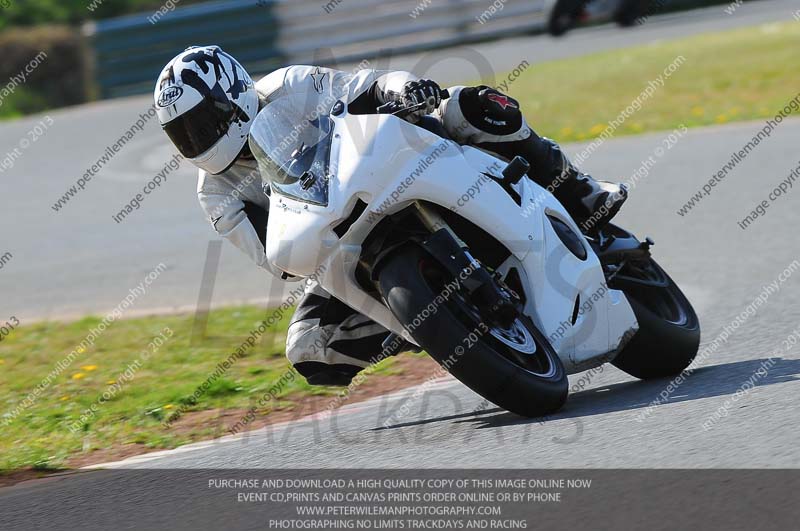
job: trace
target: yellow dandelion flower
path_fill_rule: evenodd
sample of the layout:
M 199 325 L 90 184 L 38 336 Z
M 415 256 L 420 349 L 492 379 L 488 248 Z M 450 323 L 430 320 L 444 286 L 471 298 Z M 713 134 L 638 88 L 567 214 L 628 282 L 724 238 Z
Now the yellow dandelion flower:
M 700 117 L 704 115 L 705 113 L 704 107 L 696 106 L 691 109 L 691 114 L 694 116 Z
M 602 133 L 606 128 L 606 125 L 602 124 L 596 124 L 590 129 L 589 134 L 592 135 L 598 135 Z
M 106 384 L 111 385 L 113 385 L 117 383 L 116 380 L 108 380 L 106 383 Z
M 4 364 L 5 362 L 5 360 L 4 359 L 0 359 L 0 365 Z
M 74 380 L 78 380 L 84 378 L 86 374 L 82 373 L 74 373 L 71 378 Z
M 69 400 L 70 396 L 68 395 L 60 397 L 59 401 L 64 401 Z
M 86 352 L 86 349 L 84 347 L 80 347 L 80 346 L 76 349 L 77 351 L 77 352 L 82 354 L 82 353 Z
M 718 123 L 725 123 L 728 121 L 728 117 L 724 114 L 721 114 L 717 116 L 715 121 Z
M 173 405 L 172 404 L 168 404 L 164 406 L 163 409 L 172 409 L 173 407 Z
M 96 365 L 83 365 L 85 366 L 81 366 L 81 369 L 85 371 L 90 372 L 95 370 L 99 367 Z

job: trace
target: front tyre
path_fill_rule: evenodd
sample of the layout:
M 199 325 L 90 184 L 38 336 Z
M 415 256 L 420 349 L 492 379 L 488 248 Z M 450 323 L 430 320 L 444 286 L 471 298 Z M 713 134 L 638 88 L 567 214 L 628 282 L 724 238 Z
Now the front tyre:
M 451 374 L 482 397 L 507 410 L 526 417 L 536 417 L 551 413 L 562 407 L 567 398 L 568 382 L 564 368 L 552 347 L 527 316 L 521 315 L 506 329 L 483 322 L 476 306 L 443 269 L 421 249 L 413 245 L 401 249 L 385 261 L 379 273 L 379 289 L 392 312 L 407 328 L 414 340 Z
M 584 8 L 585 0 L 558 0 L 556 4 L 552 9 L 551 13 L 548 19 L 548 32 L 553 36 L 558 37 L 562 36 L 575 26 Z
M 699 320 L 691 304 L 676 284 L 654 260 L 652 258 L 626 264 L 609 282 L 609 286 L 624 291 L 639 323 L 639 330 L 612 363 L 625 372 L 640 379 L 648 379 L 674 376 L 679 374 L 691 364 L 697 353 L 700 340 Z

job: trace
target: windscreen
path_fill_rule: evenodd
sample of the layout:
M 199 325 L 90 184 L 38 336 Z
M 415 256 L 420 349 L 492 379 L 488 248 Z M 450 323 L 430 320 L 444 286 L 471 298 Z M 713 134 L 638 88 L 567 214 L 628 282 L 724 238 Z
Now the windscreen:
M 308 112 L 308 96 L 303 94 L 281 96 L 270 102 L 261 110 L 252 127 L 249 140 L 251 149 L 257 161 L 263 181 L 276 193 L 285 195 L 297 200 L 320 205 L 328 205 L 329 174 L 329 157 L 333 126 L 328 114 L 319 116 L 317 112 Z

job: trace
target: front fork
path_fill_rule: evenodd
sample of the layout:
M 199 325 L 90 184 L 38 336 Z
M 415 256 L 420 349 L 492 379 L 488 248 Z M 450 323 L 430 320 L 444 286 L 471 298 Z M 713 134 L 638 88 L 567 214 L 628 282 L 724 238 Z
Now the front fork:
M 467 246 L 450 227 L 436 209 L 419 201 L 415 205 L 420 219 L 425 227 L 431 232 L 431 236 L 422 242 L 423 248 L 434 258 L 472 295 L 485 322 L 494 324 L 506 329 L 511 327 L 519 315 L 519 296 L 505 285 L 499 277 L 494 276 L 476 259 L 471 255 Z

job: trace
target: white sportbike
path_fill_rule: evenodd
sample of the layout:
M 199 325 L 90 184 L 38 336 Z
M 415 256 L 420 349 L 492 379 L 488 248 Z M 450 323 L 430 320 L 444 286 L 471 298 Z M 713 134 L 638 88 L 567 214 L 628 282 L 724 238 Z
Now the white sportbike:
M 697 352 L 700 334 L 698 318 L 687 298 L 650 256 L 651 239 L 641 243 L 633 235 L 613 225 L 585 234 L 551 194 L 524 175 L 530 167 L 519 156 L 509 163 L 476 148 L 451 142 L 432 118 L 413 125 L 401 117 L 412 110 L 392 103 L 373 115 L 350 115 L 346 104 L 338 101 L 329 112 L 309 116 L 304 95 L 289 95 L 267 104 L 251 127 L 250 145 L 271 195 L 266 251 L 270 265 L 290 279 L 315 278 L 328 293 L 392 331 L 376 361 L 413 343 L 423 349 L 462 383 L 498 406 L 525 416 L 541 416 L 559 409 L 567 399 L 568 375 L 609 362 L 639 379 L 676 375 L 689 365 Z

